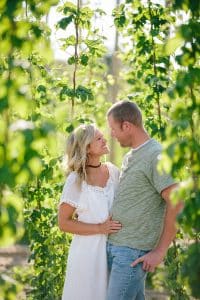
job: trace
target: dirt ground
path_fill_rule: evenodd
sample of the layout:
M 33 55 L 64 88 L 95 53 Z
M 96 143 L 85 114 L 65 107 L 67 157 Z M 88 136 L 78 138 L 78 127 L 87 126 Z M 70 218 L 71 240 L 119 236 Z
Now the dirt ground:
M 0 271 L 2 271 L 6 269 L 9 269 L 15 266 L 22 265 L 26 265 L 29 263 L 27 262 L 29 254 L 28 247 L 19 245 L 14 245 L 16 246 L 12 246 L 4 248 L 0 248 Z

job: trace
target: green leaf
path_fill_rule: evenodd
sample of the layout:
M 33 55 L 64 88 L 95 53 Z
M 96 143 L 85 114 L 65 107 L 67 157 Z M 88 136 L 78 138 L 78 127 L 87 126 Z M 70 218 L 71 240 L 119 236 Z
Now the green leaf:
M 126 23 L 126 19 L 124 7 L 125 7 L 124 4 L 121 4 L 118 8 L 114 9 L 112 15 L 114 18 L 114 22 L 117 28 L 119 29 L 123 28 Z
M 37 87 L 37 91 L 40 92 L 46 93 L 46 87 L 44 85 L 40 85 L 38 86 Z
M 74 128 L 73 124 L 69 124 L 66 128 L 65 130 L 69 133 L 71 133 L 74 129 Z
M 76 39 L 74 35 L 69 36 L 68 38 L 64 38 L 60 39 L 63 43 L 63 45 L 65 48 L 70 46 L 74 46 L 76 42 Z
M 88 55 L 84 54 L 83 53 L 80 57 L 80 63 L 85 66 L 87 66 L 89 58 Z
M 177 33 L 176 37 L 172 38 L 168 40 L 165 46 L 165 51 L 166 55 L 170 55 L 174 53 L 177 49 L 181 47 L 184 42 L 183 38 L 178 34 Z
M 92 93 L 91 89 L 89 89 L 80 85 L 79 85 L 76 90 L 76 97 L 81 99 L 84 103 L 87 100 L 93 100 L 94 98 L 93 94 Z
M 71 56 L 70 59 L 69 57 L 67 61 L 69 65 L 76 64 L 74 63 L 79 61 L 76 59 L 75 60 L 75 56 Z
M 67 26 L 71 23 L 73 19 L 73 15 L 69 15 L 71 16 L 63 18 L 57 23 L 57 28 L 59 28 L 63 29 L 63 30 L 67 28 Z
M 70 98 L 74 97 L 75 96 L 74 91 L 75 90 L 68 88 L 70 87 L 64 86 L 60 92 L 60 100 L 62 101 L 66 99 L 66 96 Z
M 71 2 L 68 2 L 68 1 L 64 3 L 64 5 L 58 7 L 57 10 L 58 12 L 62 12 L 66 15 L 69 13 L 76 14 L 77 10 L 77 9 L 76 5 Z

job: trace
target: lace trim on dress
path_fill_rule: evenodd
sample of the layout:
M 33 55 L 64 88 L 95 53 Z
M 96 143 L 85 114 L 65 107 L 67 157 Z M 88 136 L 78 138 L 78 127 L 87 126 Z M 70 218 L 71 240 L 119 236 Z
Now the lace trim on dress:
M 105 186 L 104 187 L 96 186 L 98 185 L 93 185 L 89 184 L 85 181 L 82 182 L 83 186 L 88 187 L 86 188 L 90 188 L 95 191 L 104 191 L 108 189 L 113 181 L 113 176 L 111 168 L 111 164 L 110 163 L 106 163 L 108 169 L 109 175 L 109 177 L 107 181 Z
M 95 191 L 103 191 L 107 190 L 110 186 L 110 184 L 112 180 L 111 175 L 110 175 L 105 186 L 106 187 L 95 186 L 97 185 L 91 185 L 89 184 L 85 181 L 83 181 L 83 186 L 84 186 L 91 189 Z

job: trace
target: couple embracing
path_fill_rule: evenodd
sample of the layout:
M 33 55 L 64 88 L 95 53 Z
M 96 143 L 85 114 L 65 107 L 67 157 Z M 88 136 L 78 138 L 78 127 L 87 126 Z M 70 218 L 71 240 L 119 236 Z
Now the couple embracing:
M 157 169 L 158 160 L 162 150 L 160 144 L 149 136 L 143 126 L 141 111 L 135 103 L 128 101 L 121 101 L 113 105 L 107 113 L 107 117 L 112 136 L 117 139 L 121 146 L 132 148 L 124 158 L 120 173 L 116 166 L 110 163 L 101 163 L 100 158 L 109 152 L 105 138 L 99 130 L 93 125 L 80 125 L 69 137 L 67 143 L 68 169 L 69 173 L 63 189 L 60 201 L 58 219 L 59 227 L 62 231 L 74 234 L 68 255 L 67 268 L 62 300 L 145 300 L 144 286 L 147 272 L 153 272 L 156 266 L 161 263 L 171 242 L 174 238 L 176 233 L 176 217 L 182 208 L 182 204 L 172 205 L 170 199 L 171 191 L 177 186 L 169 174 L 164 173 L 160 174 Z

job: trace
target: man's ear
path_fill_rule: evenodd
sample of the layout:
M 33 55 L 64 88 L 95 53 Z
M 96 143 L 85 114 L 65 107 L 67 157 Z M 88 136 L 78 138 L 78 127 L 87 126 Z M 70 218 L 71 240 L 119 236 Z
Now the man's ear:
M 122 127 L 124 130 L 128 130 L 128 132 L 131 128 L 131 125 L 133 124 L 129 123 L 131 122 L 125 121 L 122 123 Z

